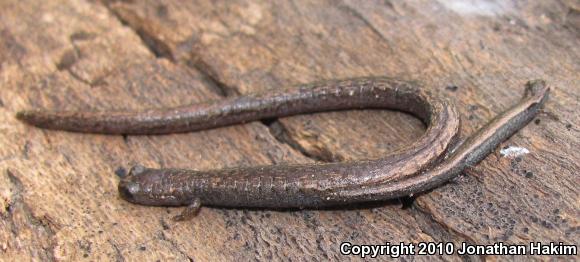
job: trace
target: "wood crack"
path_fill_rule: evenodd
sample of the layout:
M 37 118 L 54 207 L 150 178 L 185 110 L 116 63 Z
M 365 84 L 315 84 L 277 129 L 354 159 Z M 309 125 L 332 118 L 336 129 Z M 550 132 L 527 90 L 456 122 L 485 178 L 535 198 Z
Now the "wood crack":
M 227 85 L 222 81 L 219 78 L 212 68 L 203 61 L 199 59 L 193 59 L 186 62 L 187 66 L 196 70 L 203 75 L 204 81 L 214 92 L 223 97 L 235 96 L 240 95 L 236 88 L 231 87 Z
M 1 218 L 6 226 L 10 228 L 14 242 L 10 244 L 16 249 L 24 249 L 28 251 L 33 258 L 35 255 L 40 256 L 41 260 L 56 261 L 53 253 L 57 242 L 54 239 L 55 233 L 46 222 L 34 216 L 30 208 L 23 198 L 25 190 L 24 186 L 18 177 L 11 172 L 8 168 L 5 173 L 12 186 L 13 191 L 10 197 L 10 201 L 5 208 L 7 212 Z
M 120 23 L 126 26 L 136 33 L 143 43 L 146 48 L 158 58 L 165 58 L 173 63 L 177 63 L 177 60 L 169 44 L 160 39 L 155 35 L 151 33 L 142 26 L 138 26 L 144 22 L 134 14 L 132 18 L 137 21 L 132 23 L 125 18 L 114 9 L 110 7 L 107 3 L 106 7 Z M 198 59 L 189 59 L 185 64 L 201 73 L 207 86 L 211 88 L 215 93 L 223 97 L 235 95 L 239 95 L 236 89 L 228 86 L 221 81 L 219 79 L 212 69 L 203 61 Z M 195 57 L 194 53 L 191 57 Z
M 72 46 L 72 49 L 65 52 L 60 59 L 56 66 L 59 71 L 65 71 L 73 78 L 80 82 L 93 87 L 101 84 L 103 79 L 108 76 L 108 72 L 104 75 L 99 77 L 93 81 L 90 80 L 83 77 L 73 70 L 73 66 L 81 59 L 82 59 L 83 55 L 81 51 L 75 42 L 78 36 L 74 35 L 70 37 L 70 41 Z
M 176 60 L 170 46 L 161 39 L 159 39 L 156 35 L 152 34 L 145 28 L 144 23 L 140 17 L 133 13 L 126 15 L 130 15 L 129 19 L 121 15 L 117 10 L 111 8 L 110 4 L 105 3 L 105 6 L 109 11 L 120 23 L 129 28 L 138 35 L 145 47 L 154 55 L 159 58 L 165 58 L 173 62 Z M 133 18 L 133 22 L 128 20 Z
M 327 150 L 322 150 L 320 154 L 313 154 L 303 147 L 291 136 L 289 132 L 284 126 L 278 119 L 270 119 L 268 120 L 262 120 L 261 123 L 266 126 L 269 130 L 271 135 L 279 142 L 288 145 L 292 149 L 304 156 L 318 162 L 335 162 L 335 158 L 331 152 Z
M 176 63 L 175 56 L 167 44 L 153 35 L 134 23 L 131 23 L 117 12 L 111 8 L 109 4 L 104 5 L 113 15 L 117 19 L 124 25 L 128 27 L 138 35 L 144 44 L 155 56 L 169 59 L 172 63 Z M 193 53 L 186 62 L 186 65 L 198 71 L 202 76 L 204 81 L 214 92 L 222 97 L 227 97 L 240 95 L 238 89 L 230 86 L 221 81 L 218 75 L 208 64 Z M 288 135 L 286 129 L 275 119 L 270 120 L 263 120 L 261 123 L 265 125 L 278 142 L 289 145 L 291 149 L 295 150 L 302 155 L 315 161 L 332 162 L 333 156 L 331 152 L 322 151 L 326 153 L 318 155 L 313 155 L 301 146 Z M 133 19 L 140 20 L 135 15 Z M 274 125 L 269 124 L 274 122 Z

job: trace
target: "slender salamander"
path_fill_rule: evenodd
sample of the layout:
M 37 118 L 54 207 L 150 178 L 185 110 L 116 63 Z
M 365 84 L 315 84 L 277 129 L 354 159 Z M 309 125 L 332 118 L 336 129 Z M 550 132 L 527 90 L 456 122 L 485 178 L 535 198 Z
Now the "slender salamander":
M 425 89 L 408 82 L 382 77 L 368 77 L 306 85 L 286 90 L 278 90 L 174 108 L 150 110 L 135 112 L 62 112 L 38 110 L 21 111 L 17 113 L 17 119 L 42 128 L 94 133 L 143 135 L 195 131 L 262 119 L 325 111 L 370 108 L 392 109 L 410 113 L 420 118 L 428 127 L 425 133 L 414 143 L 385 157 L 377 159 L 332 163 L 256 166 L 203 171 L 164 168 L 160 169 L 146 168 L 136 164 L 120 182 L 118 188 L 122 198 L 135 204 L 169 206 L 190 205 L 178 219 L 188 219 L 195 215 L 201 205 L 214 206 L 278 208 L 315 208 L 361 202 L 391 199 L 426 191 L 444 183 L 457 175 L 468 166 L 474 165 L 483 159 L 501 143 L 528 123 L 536 114 L 548 97 L 549 89 L 543 80 L 535 80 L 527 83 L 525 93 L 521 101 L 496 117 L 461 143 L 459 139 L 460 119 L 456 107 L 448 101 Z

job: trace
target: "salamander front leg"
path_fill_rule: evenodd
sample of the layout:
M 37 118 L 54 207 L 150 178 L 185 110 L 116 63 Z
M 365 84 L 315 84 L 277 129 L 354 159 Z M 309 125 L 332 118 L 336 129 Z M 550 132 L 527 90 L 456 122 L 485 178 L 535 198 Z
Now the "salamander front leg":
M 195 198 L 192 203 L 187 206 L 182 212 L 182 213 L 174 217 L 173 218 L 174 221 L 185 221 L 190 220 L 196 216 L 199 212 L 201 207 L 201 202 L 200 198 Z

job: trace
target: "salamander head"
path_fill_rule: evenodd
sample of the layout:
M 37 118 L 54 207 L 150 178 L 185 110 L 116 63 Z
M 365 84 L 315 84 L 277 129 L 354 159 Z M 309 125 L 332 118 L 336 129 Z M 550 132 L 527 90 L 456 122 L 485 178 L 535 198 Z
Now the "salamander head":
M 132 203 L 144 205 L 165 206 L 171 206 L 187 204 L 191 201 L 185 199 L 181 199 L 170 192 L 164 192 L 162 186 L 159 186 L 159 184 L 165 174 L 157 169 L 146 168 L 140 165 L 134 165 L 127 175 L 121 179 L 118 186 L 118 190 L 121 198 Z

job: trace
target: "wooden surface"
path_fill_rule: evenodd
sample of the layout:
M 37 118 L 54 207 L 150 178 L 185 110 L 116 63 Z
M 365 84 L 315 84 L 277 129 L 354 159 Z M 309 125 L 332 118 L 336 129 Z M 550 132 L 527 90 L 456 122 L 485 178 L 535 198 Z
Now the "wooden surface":
M 580 5 L 575 1 L 488 1 L 484 0 L 394 1 L 121 1 L 7 0 L 0 3 L 0 260 L 173 260 L 188 261 L 251 260 L 298 260 L 305 256 L 318 260 L 357 259 L 339 255 L 339 243 L 346 241 L 363 244 L 433 241 L 524 244 L 533 241 L 580 244 L 579 162 L 580 158 Z M 318 80 L 360 76 L 385 75 L 413 81 L 452 99 L 460 108 L 463 124 L 462 131 L 465 136 L 520 99 L 526 80 L 543 77 L 553 88 L 544 112 L 504 144 L 529 149 L 529 153 L 516 158 L 503 156 L 496 152 L 447 185 L 419 196 L 347 209 L 282 211 L 204 208 L 194 221 L 177 223 L 169 219 L 182 209 L 131 205 L 118 197 L 116 190 L 117 178 L 132 164 L 141 163 L 147 166 L 204 169 L 287 162 L 300 163 L 364 158 L 382 156 L 418 138 L 425 129 L 419 120 L 402 113 L 367 110 L 304 115 L 192 133 L 160 136 L 105 136 L 41 130 L 20 123 L 13 117 L 17 110 L 34 107 L 56 109 L 136 109 L 187 104 Z M 506 259 L 510 257 L 473 257 L 445 256 L 433 258 L 444 260 Z M 427 260 L 433 257 L 416 257 L 406 259 Z

